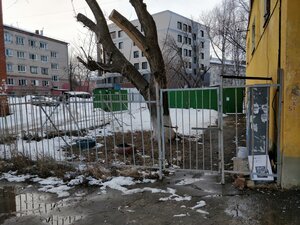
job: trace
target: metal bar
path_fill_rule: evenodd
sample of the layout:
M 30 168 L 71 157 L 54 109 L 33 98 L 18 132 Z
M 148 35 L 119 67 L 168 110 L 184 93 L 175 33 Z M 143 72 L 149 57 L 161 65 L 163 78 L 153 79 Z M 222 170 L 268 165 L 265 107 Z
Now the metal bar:
M 272 80 L 272 77 L 257 77 L 247 76 L 243 77 L 239 76 L 227 75 L 221 75 L 221 78 L 225 78 L 226 79 L 230 78 L 237 79 L 242 79 L 257 80 Z
M 159 90 L 157 82 L 155 87 L 156 89 L 156 101 L 157 119 L 157 137 L 159 153 L 159 179 L 162 180 L 162 173 L 163 167 L 162 158 L 162 147 L 161 132 L 162 128 L 161 127 L 161 115 L 160 111 L 161 107 L 160 106 L 162 102 L 162 99 L 159 99 L 159 97 L 162 92 L 159 93 Z
M 277 123 L 277 176 L 278 174 L 277 180 L 277 184 L 281 185 L 282 173 L 281 169 L 282 165 L 282 158 L 283 158 L 281 154 L 281 116 L 282 110 L 283 92 L 283 75 L 284 77 L 283 70 L 281 69 L 278 71 L 279 75 L 279 85 L 280 83 L 279 90 L 278 102 Z
M 219 123 L 220 128 L 219 133 L 220 133 L 220 137 L 219 141 L 220 143 L 220 147 L 221 165 L 221 183 L 223 184 L 225 183 L 224 166 L 224 154 L 223 137 L 223 102 L 223 77 L 221 76 L 220 90 L 219 95 L 219 113 L 220 125 Z

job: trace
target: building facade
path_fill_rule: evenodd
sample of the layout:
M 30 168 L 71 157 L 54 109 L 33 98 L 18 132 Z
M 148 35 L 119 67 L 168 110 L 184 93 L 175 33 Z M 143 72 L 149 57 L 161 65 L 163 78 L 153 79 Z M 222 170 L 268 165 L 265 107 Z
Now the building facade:
M 286 188 L 300 186 L 300 140 L 299 136 L 300 130 L 300 49 L 299 41 L 300 29 L 300 16 L 299 12 L 300 6 L 300 1 L 296 0 L 281 1 L 279 0 L 250 0 L 251 7 L 247 37 L 247 64 L 246 75 L 272 78 L 272 80 L 259 81 L 255 80 L 251 81 L 247 81 L 247 84 L 280 84 L 282 87 L 282 92 L 281 111 L 280 123 L 276 125 L 274 118 L 280 112 L 271 110 L 269 132 L 270 143 L 274 145 L 278 145 L 280 149 L 280 157 L 278 163 L 281 185 Z M 279 142 L 276 142 L 277 137 L 273 135 L 279 127 Z M 278 93 L 274 91 L 270 93 L 273 100 Z
M 221 78 L 222 64 L 220 60 L 216 58 L 211 58 L 210 63 L 209 69 L 206 75 L 207 79 L 205 79 L 205 85 L 208 86 L 217 86 L 221 84 Z M 238 68 L 232 60 L 226 60 L 224 66 L 225 75 L 238 76 L 245 77 L 246 72 L 246 68 L 245 61 L 242 65 L 238 65 Z M 234 86 L 245 85 L 245 80 L 243 79 L 223 79 L 223 85 L 226 86 Z
M 42 31 L 37 31 L 34 33 L 7 26 L 4 25 L 4 39 L 6 62 L 6 67 L 7 77 L 6 81 L 7 87 L 7 93 L 11 95 L 24 95 L 28 94 L 45 95 L 51 95 L 60 93 L 60 90 L 69 90 L 68 67 L 68 43 L 44 36 Z
M 185 86 L 179 82 L 175 84 L 171 84 L 170 81 L 178 80 L 177 81 L 183 80 L 180 76 L 186 75 L 187 76 L 198 76 L 205 71 L 205 69 L 209 67 L 210 51 L 210 43 L 207 35 L 205 26 L 183 16 L 167 10 L 167 11 L 160 12 L 152 15 L 157 27 L 158 37 L 159 44 L 165 59 L 166 69 L 169 82 L 169 86 L 176 87 Z M 111 36 L 115 44 L 129 61 L 143 74 L 144 74 L 147 79 L 151 73 L 149 65 L 146 58 L 144 57 L 143 53 L 127 35 L 118 27 L 114 24 L 110 24 L 109 28 Z M 137 19 L 130 22 L 142 32 L 144 31 Z M 175 70 L 178 71 L 178 65 L 180 65 L 184 71 L 182 74 L 176 76 Z M 177 59 L 171 62 L 170 58 Z

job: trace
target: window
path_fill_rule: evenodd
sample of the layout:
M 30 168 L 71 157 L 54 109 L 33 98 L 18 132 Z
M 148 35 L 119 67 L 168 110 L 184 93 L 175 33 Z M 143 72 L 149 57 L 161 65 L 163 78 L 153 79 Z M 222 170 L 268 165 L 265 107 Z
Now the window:
M 134 67 L 138 70 L 139 70 L 139 63 L 134 63 Z
M 204 53 L 201 53 L 201 59 L 204 59 Z
M 119 42 L 118 44 L 118 48 L 121 49 L 123 49 L 123 42 Z
M 136 46 L 135 42 L 133 42 L 133 46 Z
M 142 56 L 143 58 L 144 56 L 144 52 L 141 52 Z
M 6 71 L 9 72 L 13 72 L 13 65 L 9 63 L 7 63 L 6 66 Z
M 182 35 L 178 35 L 177 40 L 177 41 L 181 43 L 182 41 Z
M 51 51 L 51 55 L 50 53 L 51 58 L 57 58 L 57 52 L 55 52 Z
M 39 81 L 37 80 L 31 80 L 31 85 L 34 86 L 39 86 Z
M 187 24 L 183 24 L 183 31 L 186 32 L 187 32 Z
M 196 40 L 197 36 L 194 32 L 193 34 L 192 37 L 193 35 L 193 40 Z
M 205 68 L 204 64 L 201 64 L 201 70 L 204 70 Z
M 119 32 L 118 30 L 118 35 L 119 39 L 121 37 L 123 37 L 123 31 L 121 30 Z
M 204 37 L 204 31 L 202 30 L 199 32 L 201 33 L 201 37 Z
M 188 38 L 188 42 L 190 46 L 191 44 L 191 38 Z
M 48 44 L 44 42 L 40 42 L 40 48 L 43 49 L 47 49 L 48 48 Z
M 13 43 L 13 38 L 12 34 L 8 33 L 9 32 L 4 32 L 4 39 L 5 43 Z
M 192 50 L 188 50 L 188 56 L 191 57 L 192 55 Z
M 51 63 L 51 69 L 53 69 L 57 70 L 58 68 L 58 64 L 56 63 Z
M 197 57 L 194 57 L 193 59 L 193 63 L 196 64 L 197 62 Z
M 37 59 L 37 55 L 35 54 L 29 53 L 29 59 L 34 60 L 36 60 Z
M 139 51 L 134 51 L 133 53 L 133 57 L 136 58 L 140 57 L 139 56 Z
M 58 77 L 59 76 L 56 75 L 52 76 L 52 81 L 58 81 Z
M 42 55 L 41 56 L 41 61 L 43 62 L 47 62 L 48 60 L 48 56 Z
M 197 46 L 193 46 L 193 50 L 196 55 L 197 50 Z
M 182 48 L 178 48 L 178 53 L 181 57 L 182 53 Z
M 36 47 L 36 41 L 34 40 L 28 40 L 28 43 L 30 47 Z
M 182 23 L 181 22 L 177 22 L 177 28 L 181 30 L 182 30 Z
M 148 67 L 148 66 L 147 62 L 142 62 L 142 69 L 147 69 Z
M 9 57 L 13 56 L 13 50 L 11 49 L 5 49 L 5 55 Z
M 35 66 L 30 66 L 30 72 L 33 74 L 37 74 L 38 72 L 38 68 Z
M 10 78 L 7 78 L 6 83 L 8 85 L 14 85 L 14 79 Z
M 194 75 L 198 74 L 197 73 L 197 70 L 195 68 L 193 71 Z
M 192 67 L 192 66 L 191 62 L 188 62 L 189 68 L 190 70 Z
M 43 80 L 42 82 L 42 86 L 47 87 L 45 86 L 49 86 L 49 81 L 47 81 Z
M 187 44 L 188 42 L 188 37 L 184 37 L 184 43 Z
M 41 68 L 41 74 L 46 75 L 48 75 L 48 70 L 50 69 L 42 67 Z
M 267 21 L 268 21 L 270 14 L 270 0 L 264 0 L 264 26 L 265 26 Z
M 18 72 L 26 72 L 26 66 L 24 65 L 18 65 Z
M 18 36 L 16 36 L 16 44 L 19 45 L 24 45 L 24 37 Z
M 252 26 L 252 53 L 255 49 L 255 43 L 256 39 L 255 41 L 256 34 L 256 30 L 255 32 L 256 28 L 255 25 L 255 21 L 254 19 Z
M 17 57 L 23 59 L 25 58 L 25 52 L 21 51 L 17 51 Z
M 186 49 L 184 49 L 184 56 L 188 56 L 188 50 Z
M 204 42 L 201 42 L 201 48 L 204 48 Z
M 192 27 L 190 26 L 188 26 L 188 32 L 191 33 L 192 31 Z
M 111 38 L 114 39 L 116 38 L 116 31 L 112 31 L 114 32 L 110 32 Z
M 27 84 L 27 80 L 25 79 L 20 79 L 19 82 L 19 86 L 26 86 Z

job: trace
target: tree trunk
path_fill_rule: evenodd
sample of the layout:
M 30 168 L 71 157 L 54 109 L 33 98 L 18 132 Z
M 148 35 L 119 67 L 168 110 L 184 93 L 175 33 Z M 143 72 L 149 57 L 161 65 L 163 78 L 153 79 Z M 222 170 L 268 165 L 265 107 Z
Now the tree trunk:
M 151 78 L 149 83 L 141 74 L 125 57 L 115 45 L 111 38 L 105 18 L 101 9 L 96 0 L 86 0 L 95 17 L 96 23 L 91 20 L 82 14 L 77 14 L 77 20 L 81 22 L 96 34 L 99 43 L 102 44 L 104 50 L 110 57 L 109 61 L 104 63 L 95 61 L 90 57 L 87 58 L 87 62 L 80 58 L 78 58 L 80 62 L 84 64 L 89 70 L 97 70 L 102 69 L 109 72 L 116 72 L 121 74 L 125 77 L 135 86 L 146 101 L 156 102 L 160 102 L 159 96 L 156 92 L 156 87 L 164 89 L 167 87 L 167 82 L 164 62 L 158 42 L 156 26 L 154 20 L 147 10 L 145 5 L 142 0 L 130 0 L 130 2 L 135 9 L 136 12 L 141 25 L 144 29 L 144 35 L 125 18 L 114 9 L 109 18 L 123 30 L 136 44 L 143 52 L 149 63 L 151 71 Z M 171 138 L 175 137 L 175 132 L 171 129 L 170 131 L 171 121 L 168 106 L 168 100 L 165 94 L 163 101 L 163 116 L 164 118 L 162 126 L 168 127 L 167 132 L 172 134 Z M 148 103 L 148 107 L 150 111 L 151 119 L 155 134 L 154 139 L 158 139 L 157 132 L 159 128 L 158 124 L 157 109 L 154 103 Z

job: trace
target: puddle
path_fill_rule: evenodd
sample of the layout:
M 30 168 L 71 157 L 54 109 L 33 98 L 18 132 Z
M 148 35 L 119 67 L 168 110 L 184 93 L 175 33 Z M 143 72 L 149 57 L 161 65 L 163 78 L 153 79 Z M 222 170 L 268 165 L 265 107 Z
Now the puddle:
M 70 205 L 63 201 L 54 201 L 51 199 L 51 195 L 36 192 L 26 193 L 20 193 L 21 187 L 13 186 L 4 186 L 0 188 L 0 224 L 4 223 L 4 221 L 8 219 L 13 217 L 32 216 L 36 216 L 40 218 L 40 220 L 49 224 L 62 225 L 70 225 L 79 220 L 83 218 L 83 216 L 77 215 L 72 216 L 59 213 L 63 207 L 67 207 Z

